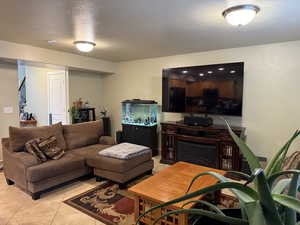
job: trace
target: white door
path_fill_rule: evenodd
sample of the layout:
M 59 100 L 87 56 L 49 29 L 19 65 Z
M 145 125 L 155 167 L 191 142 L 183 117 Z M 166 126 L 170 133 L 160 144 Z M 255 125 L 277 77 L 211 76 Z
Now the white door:
M 48 75 L 48 101 L 49 107 L 48 105 L 49 117 L 49 125 L 61 122 L 66 125 L 68 121 L 67 104 L 67 93 L 66 76 L 66 72 L 62 71 L 63 72 L 49 72 Z

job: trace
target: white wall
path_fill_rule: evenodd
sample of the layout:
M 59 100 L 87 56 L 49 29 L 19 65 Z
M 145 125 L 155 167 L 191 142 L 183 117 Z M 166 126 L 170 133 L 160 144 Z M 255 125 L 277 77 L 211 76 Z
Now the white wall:
M 97 119 L 99 119 L 100 113 L 101 108 L 104 106 L 103 99 L 103 82 L 102 75 L 94 73 L 84 71 L 80 71 L 70 70 L 69 73 L 69 90 L 70 108 L 72 105 L 72 103 L 80 98 L 84 101 L 88 101 L 90 107 L 95 107 L 96 109 L 96 115 Z
M 247 127 L 247 141 L 251 148 L 259 155 L 263 155 L 269 157 L 275 152 L 300 125 L 300 118 L 299 114 L 300 110 L 299 98 L 300 78 L 300 66 L 299 62 L 300 54 L 300 41 L 295 42 L 290 42 L 249 47 L 229 49 L 174 56 L 133 61 L 120 63 L 117 69 L 117 74 L 110 76 L 106 76 L 103 81 L 105 97 L 105 103 L 112 114 L 112 127 L 114 132 L 121 127 L 121 100 L 136 98 L 147 99 L 153 99 L 157 101 L 161 104 L 162 82 L 162 69 L 164 68 L 234 62 L 241 61 L 245 61 L 244 97 L 243 118 L 228 118 L 232 124 L 241 125 Z M 160 115 L 163 121 L 173 120 L 178 120 L 182 118 L 181 114 L 164 113 Z M 293 151 L 297 148 L 300 150 L 300 143 L 299 141 L 294 145 Z
M 24 71 L 26 75 L 26 97 L 27 103 L 25 109 L 26 112 L 32 113 L 37 121 L 37 125 L 40 126 L 44 125 L 48 125 L 48 91 L 47 76 L 49 72 L 60 72 L 65 70 L 61 70 L 44 67 L 30 66 L 26 65 L 24 66 L 25 70 Z
M 18 105 L 18 78 L 17 65 L 15 64 L 0 63 L 0 139 L 8 136 L 8 126 L 18 126 L 19 122 L 18 117 L 19 112 Z M 3 108 L 8 106 L 13 108 L 13 113 L 9 114 L 3 114 Z M 2 148 L 0 143 L 0 160 L 2 160 Z

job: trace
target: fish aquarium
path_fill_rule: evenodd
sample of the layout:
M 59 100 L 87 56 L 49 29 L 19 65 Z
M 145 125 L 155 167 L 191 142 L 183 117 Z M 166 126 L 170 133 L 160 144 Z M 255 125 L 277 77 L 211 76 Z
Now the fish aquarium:
M 150 100 L 146 100 L 134 99 L 132 100 L 127 100 L 122 102 L 122 124 L 134 125 L 141 126 L 153 126 L 157 125 L 157 116 L 158 106 L 157 102 Z

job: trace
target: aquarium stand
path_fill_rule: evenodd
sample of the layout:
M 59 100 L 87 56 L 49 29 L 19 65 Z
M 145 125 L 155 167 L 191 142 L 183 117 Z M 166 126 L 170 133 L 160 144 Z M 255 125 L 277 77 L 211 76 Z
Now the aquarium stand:
M 142 145 L 151 148 L 152 152 L 152 156 L 154 156 L 158 155 L 158 141 L 157 130 L 157 126 L 142 126 L 134 125 L 122 124 L 122 138 L 121 142 L 126 142 L 134 144 Z

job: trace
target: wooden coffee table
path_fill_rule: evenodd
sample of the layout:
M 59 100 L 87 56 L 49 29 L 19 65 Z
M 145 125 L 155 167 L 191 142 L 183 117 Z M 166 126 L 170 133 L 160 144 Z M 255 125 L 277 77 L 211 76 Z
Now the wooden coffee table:
M 188 187 L 194 176 L 205 171 L 213 171 L 225 176 L 225 171 L 215 169 L 201 166 L 184 162 L 178 162 L 136 185 L 135 185 L 128 190 L 135 195 L 135 219 L 142 213 L 156 205 L 166 202 L 185 195 Z M 155 210 L 142 218 L 141 223 L 149 225 L 153 224 L 154 220 L 163 214 L 171 210 L 180 209 L 183 203 L 183 202 L 168 206 L 170 207 Z M 188 225 L 188 214 L 174 214 L 162 220 L 157 224 L 166 225 Z M 191 192 L 195 191 L 214 184 L 218 183 L 218 179 L 207 175 L 200 178 L 195 182 L 190 191 Z M 183 208 L 192 208 L 194 204 L 189 204 Z M 205 196 L 199 196 L 193 199 L 200 199 Z

